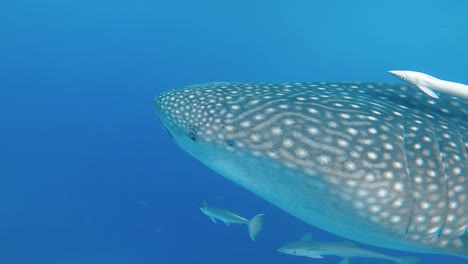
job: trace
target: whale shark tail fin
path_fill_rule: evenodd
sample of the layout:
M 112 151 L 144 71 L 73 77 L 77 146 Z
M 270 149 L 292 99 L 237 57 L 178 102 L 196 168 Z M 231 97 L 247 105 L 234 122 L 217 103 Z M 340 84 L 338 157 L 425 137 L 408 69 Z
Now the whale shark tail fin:
M 247 225 L 248 225 L 248 230 L 250 239 L 254 242 L 259 232 L 262 230 L 263 226 L 264 214 L 259 214 L 250 219 L 249 221 Z
M 398 264 L 418 264 L 420 263 L 420 259 L 416 257 L 401 257 L 403 258 L 398 258 L 397 261 Z

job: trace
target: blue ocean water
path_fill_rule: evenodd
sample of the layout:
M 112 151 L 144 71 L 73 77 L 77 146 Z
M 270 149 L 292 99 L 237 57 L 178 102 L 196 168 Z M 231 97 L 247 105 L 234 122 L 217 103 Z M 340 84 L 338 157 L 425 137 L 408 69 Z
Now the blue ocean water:
M 311 231 L 316 239 L 342 240 L 305 224 L 213 172 L 177 147 L 159 125 L 152 104 L 153 97 L 162 91 L 195 83 L 218 81 L 398 81 L 386 72 L 392 69 L 413 69 L 458 82 L 468 83 L 468 36 L 466 15 L 468 2 L 451 0 L 405 1 L 338 0 L 326 1 L 295 0 L 291 1 L 139 0 L 80 0 L 17 0 L 0 2 L 0 263 L 96 264 L 197 263 L 339 263 L 339 257 L 329 257 L 320 260 L 288 256 L 276 252 L 277 248 Z M 245 227 L 216 225 L 199 211 L 197 204 L 204 200 L 217 206 L 233 209 L 248 217 L 261 212 L 266 214 L 265 228 L 254 244 L 249 239 Z M 460 258 L 381 250 L 392 255 L 413 255 L 421 257 L 424 263 L 467 263 Z M 351 263 L 377 263 L 371 260 L 358 259 Z

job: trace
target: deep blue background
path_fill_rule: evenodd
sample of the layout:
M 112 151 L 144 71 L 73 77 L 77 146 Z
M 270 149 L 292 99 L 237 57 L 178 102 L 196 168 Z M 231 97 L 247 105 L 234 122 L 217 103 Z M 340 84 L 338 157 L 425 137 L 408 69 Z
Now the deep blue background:
M 397 81 L 385 71 L 392 69 L 410 69 L 426 72 L 441 78 L 468 83 L 468 22 L 467 18 L 468 2 L 452 0 L 427 1 L 321 1 L 299 0 L 295 1 L 145 0 L 15 0 L 0 2 L 0 263 L 16 264 L 21 263 L 83 264 L 128 263 L 336 263 L 340 260 L 334 257 L 318 260 L 287 256 L 276 252 L 276 248 L 313 230 L 316 239 L 339 239 L 306 225 L 214 173 L 176 147 L 159 126 L 152 104 L 153 97 L 161 91 L 189 84 L 211 81 Z M 199 212 L 197 205 L 202 199 L 218 206 L 234 209 L 248 217 L 260 212 L 267 214 L 265 229 L 254 244 L 249 240 L 245 227 L 216 225 Z M 424 263 L 464 263 L 460 258 L 423 255 Z M 374 263 L 366 260 L 356 260 L 352 263 Z M 397 255 L 411 253 L 388 252 Z

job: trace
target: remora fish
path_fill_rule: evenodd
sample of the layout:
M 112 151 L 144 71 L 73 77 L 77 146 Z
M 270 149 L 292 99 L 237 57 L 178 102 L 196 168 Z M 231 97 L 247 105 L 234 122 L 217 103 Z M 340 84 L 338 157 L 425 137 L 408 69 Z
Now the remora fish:
M 368 258 L 388 260 L 401 264 L 412 264 L 419 263 L 419 259 L 415 258 L 400 258 L 394 257 L 370 250 L 363 248 L 352 242 L 329 242 L 313 241 L 311 234 L 306 234 L 303 238 L 298 241 L 290 243 L 278 249 L 279 252 L 291 255 L 308 257 L 313 258 L 322 258 L 327 255 L 339 256 L 344 258 L 339 264 L 349 263 L 349 258 L 353 258 L 357 257 L 362 258 Z
M 163 126 L 180 147 L 222 175 L 302 220 L 317 227 L 348 239 L 377 246 L 407 251 L 446 254 L 468 257 L 468 100 L 447 96 L 435 101 L 416 93 L 407 85 L 375 83 L 215 83 L 191 86 L 161 94 L 155 98 L 156 111 Z
M 393 70 L 388 72 L 399 78 L 407 82 L 416 86 L 425 93 L 434 98 L 440 98 L 434 91 L 444 93 L 449 95 L 458 96 L 468 100 L 468 85 L 439 79 L 430 75 L 424 73 L 413 71 L 401 71 Z
M 213 207 L 208 205 L 206 201 L 200 203 L 199 207 L 202 212 L 206 215 L 216 224 L 216 219 L 223 221 L 228 227 L 231 224 L 246 224 L 248 228 L 249 236 L 253 242 L 256 238 L 263 227 L 263 222 L 264 216 L 263 214 L 259 214 L 255 216 L 249 220 L 232 211 L 220 208 Z

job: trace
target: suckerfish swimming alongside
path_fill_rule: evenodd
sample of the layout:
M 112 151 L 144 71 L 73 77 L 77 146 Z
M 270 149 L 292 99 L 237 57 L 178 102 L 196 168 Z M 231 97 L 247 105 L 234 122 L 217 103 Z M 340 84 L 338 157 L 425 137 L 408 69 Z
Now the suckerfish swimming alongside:
M 411 258 L 399 258 L 387 255 L 361 247 L 355 243 L 346 241 L 344 242 L 333 242 L 313 241 L 311 234 L 307 234 L 299 240 L 288 244 L 278 249 L 279 252 L 291 255 L 308 257 L 313 258 L 321 258 L 328 255 L 339 256 L 344 258 L 339 264 L 348 263 L 350 258 L 367 258 L 388 260 L 393 261 L 399 264 L 412 264 L 419 263 L 419 259 L 410 257 Z
M 416 86 L 425 93 L 434 98 L 440 98 L 434 91 L 440 92 L 446 94 L 460 97 L 468 100 L 468 85 L 439 79 L 424 73 L 412 71 L 399 71 L 393 70 L 388 72 L 399 78 L 407 82 Z
M 216 219 L 224 222 L 228 226 L 231 224 L 246 224 L 248 228 L 249 236 L 253 242 L 263 227 L 263 222 L 264 216 L 263 214 L 259 214 L 255 216 L 249 220 L 232 211 L 220 208 L 210 206 L 205 202 L 200 203 L 199 207 L 202 212 L 206 215 L 216 224 Z
M 434 100 L 415 92 L 407 85 L 377 83 L 213 83 L 192 86 L 163 93 L 155 98 L 156 110 L 162 125 L 180 147 L 220 174 L 302 220 L 317 227 L 348 239 L 377 246 L 408 251 L 447 254 L 468 258 L 468 100 L 447 96 Z

